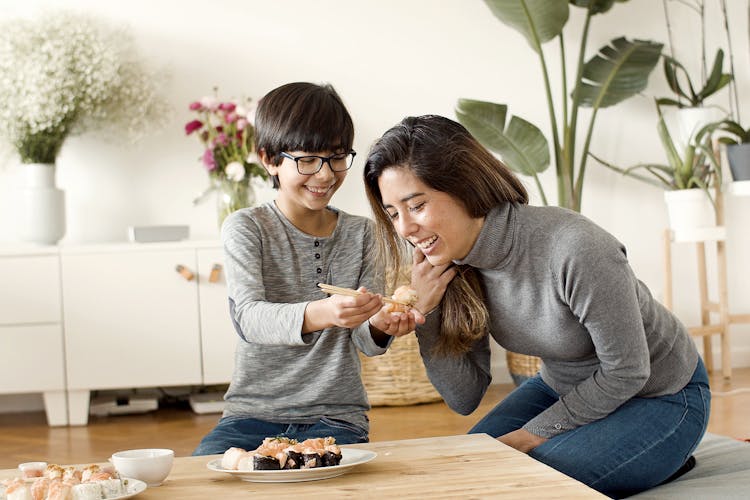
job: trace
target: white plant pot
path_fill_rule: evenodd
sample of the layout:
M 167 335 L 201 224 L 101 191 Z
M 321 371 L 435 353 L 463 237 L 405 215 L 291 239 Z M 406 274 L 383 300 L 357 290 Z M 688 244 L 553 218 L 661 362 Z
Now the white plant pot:
M 65 221 L 65 193 L 55 186 L 55 164 L 26 164 L 20 166 L 19 172 L 18 209 L 18 235 L 21 241 L 48 245 L 55 244 L 64 236 L 66 228 Z
M 701 189 L 686 189 L 682 190 L 665 191 L 664 195 L 668 214 L 669 226 L 672 230 L 679 231 L 716 226 L 716 217 L 714 207 L 706 192 Z
M 693 139 L 695 135 L 701 128 L 710 123 L 717 121 L 721 119 L 721 115 L 720 111 L 714 108 L 708 108 L 699 107 L 695 108 L 682 108 L 677 110 L 677 121 L 679 133 L 676 140 L 681 144 L 682 149 Z

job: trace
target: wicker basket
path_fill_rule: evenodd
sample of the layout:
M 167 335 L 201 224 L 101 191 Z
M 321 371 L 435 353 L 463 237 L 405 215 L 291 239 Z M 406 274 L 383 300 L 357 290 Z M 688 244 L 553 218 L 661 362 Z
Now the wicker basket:
M 539 371 L 541 364 L 541 359 L 537 357 L 533 356 L 506 351 L 506 358 L 508 369 L 515 385 L 519 385 L 527 379 L 535 375 Z
M 362 363 L 362 377 L 371 406 L 400 406 L 439 401 L 441 398 L 428 379 L 419 351 L 418 342 L 414 333 L 401 337 L 395 338 L 387 352 L 381 356 L 368 357 L 360 355 Z

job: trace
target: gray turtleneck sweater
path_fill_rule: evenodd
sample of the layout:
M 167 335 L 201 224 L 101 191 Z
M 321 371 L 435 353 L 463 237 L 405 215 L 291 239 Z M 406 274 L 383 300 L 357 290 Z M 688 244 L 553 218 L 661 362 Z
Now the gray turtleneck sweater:
M 507 203 L 494 209 L 488 215 L 478 238 L 468 255 L 455 263 L 469 265 L 477 269 L 483 281 L 490 318 L 490 334 L 501 346 L 514 352 L 542 357 L 541 378 L 562 397 L 523 427 L 531 433 L 548 438 L 605 417 L 633 397 L 652 397 L 675 393 L 688 383 L 697 365 L 698 353 L 686 329 L 675 316 L 654 299 L 645 285 L 637 279 L 628 263 L 624 246 L 611 235 L 580 214 L 558 207 L 537 207 Z M 468 414 L 475 410 L 491 381 L 489 338 L 480 339 L 468 354 L 455 358 L 441 358 L 430 355 L 439 331 L 440 314 L 431 314 L 417 330 L 421 353 L 430 379 L 452 409 L 462 414 Z

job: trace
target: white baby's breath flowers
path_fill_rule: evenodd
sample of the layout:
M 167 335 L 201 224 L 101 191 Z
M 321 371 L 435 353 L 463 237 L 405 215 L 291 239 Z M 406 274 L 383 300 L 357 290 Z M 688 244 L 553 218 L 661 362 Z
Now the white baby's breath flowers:
M 36 162 L 53 163 L 67 135 L 90 131 L 114 130 L 119 138 L 135 139 L 147 133 L 149 124 L 162 124 L 168 107 L 156 87 L 162 77 L 139 61 L 132 37 L 123 29 L 115 28 L 91 17 L 56 11 L 34 19 L 13 19 L 0 24 L 0 135 L 12 145 L 25 163 Z

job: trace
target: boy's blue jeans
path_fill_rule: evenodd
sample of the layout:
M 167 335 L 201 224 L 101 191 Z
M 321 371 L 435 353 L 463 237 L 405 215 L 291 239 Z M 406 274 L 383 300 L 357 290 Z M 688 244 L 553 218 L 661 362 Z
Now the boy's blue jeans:
M 631 495 L 658 485 L 667 479 L 685 463 L 697 446 L 704 434 L 708 423 L 711 399 L 706 368 L 701 359 L 689 383 L 675 394 L 651 398 L 632 398 L 607 417 L 554 437 L 531 451 L 530 456 L 566 474 L 611 497 L 619 498 Z M 469 433 L 486 433 L 496 438 L 517 429 L 557 401 L 560 397 L 537 374 L 517 388 L 471 429 Z
M 368 442 L 368 434 L 366 430 L 352 424 L 338 420 L 322 417 L 318 422 L 310 424 L 290 424 L 269 422 L 251 418 L 237 417 L 222 417 L 214 429 L 205 436 L 194 451 L 192 455 L 200 455 L 221 454 L 231 447 L 238 447 L 249 451 L 257 448 L 266 437 L 288 437 L 301 441 L 311 438 L 325 437 L 330 436 L 335 438 L 337 444 L 347 444 Z

